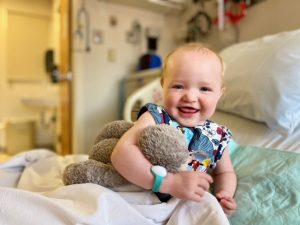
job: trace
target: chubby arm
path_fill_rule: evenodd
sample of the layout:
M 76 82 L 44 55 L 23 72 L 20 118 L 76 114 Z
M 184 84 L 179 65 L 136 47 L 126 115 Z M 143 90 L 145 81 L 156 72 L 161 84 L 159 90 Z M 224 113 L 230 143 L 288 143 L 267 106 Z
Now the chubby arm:
M 134 126 L 123 135 L 117 144 L 111 156 L 112 163 L 118 172 L 129 181 L 145 189 L 151 189 L 154 182 L 154 178 L 150 171 L 152 165 L 144 156 L 138 147 L 138 135 L 145 127 L 156 124 L 149 112 L 145 112 L 139 119 Z M 208 174 L 200 172 L 182 172 L 174 174 L 170 172 L 164 180 L 160 189 L 160 192 L 170 194 L 181 199 L 189 200 L 200 201 L 205 192 L 209 189 L 209 187 L 212 182 L 212 178 Z
M 218 163 L 216 168 L 215 169 L 213 174 L 214 182 L 214 191 L 215 195 L 219 201 L 223 209 L 227 215 L 230 215 L 234 213 L 237 207 L 237 205 L 233 197 L 235 193 L 237 184 L 237 180 L 232 163 L 230 157 L 228 148 L 226 148 L 221 159 Z
M 113 151 L 111 156 L 111 160 L 113 165 L 118 172 L 129 181 L 143 188 L 147 189 L 151 189 L 154 179 L 153 175 L 151 174 L 150 169 L 152 165 L 144 156 L 140 150 L 137 145 L 139 133 L 146 127 L 155 124 L 154 120 L 149 112 L 145 112 L 135 124 L 135 125 L 124 134 L 118 142 Z

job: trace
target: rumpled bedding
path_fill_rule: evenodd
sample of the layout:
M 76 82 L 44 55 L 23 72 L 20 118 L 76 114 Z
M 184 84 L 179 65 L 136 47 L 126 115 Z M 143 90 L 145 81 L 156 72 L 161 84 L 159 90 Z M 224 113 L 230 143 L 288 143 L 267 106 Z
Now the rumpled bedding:
M 160 203 L 156 197 L 150 192 L 116 192 L 95 184 L 83 184 L 64 186 L 61 179 L 63 169 L 69 164 L 87 159 L 88 155 L 81 155 L 59 156 L 48 150 L 40 149 L 22 153 L 13 157 L 8 161 L 0 165 L 0 224 L 6 225 L 77 224 L 113 225 L 117 224 L 144 225 L 159 225 L 164 224 L 171 225 L 180 224 L 184 225 L 203 224 L 211 225 L 218 224 L 228 224 L 227 220 L 212 206 L 216 203 L 214 197 L 207 193 L 201 204 L 183 201 L 173 198 L 167 203 Z M 238 186 L 235 198 L 238 204 L 238 211 L 229 219 L 231 225 L 293 225 L 300 224 L 300 154 L 269 149 L 246 146 L 241 146 L 232 141 L 230 145 L 230 153 L 238 178 Z
M 157 197 L 149 191 L 132 192 L 126 191 L 120 192 L 116 192 L 95 184 L 80 184 L 64 186 L 61 179 L 63 171 L 66 165 L 87 159 L 87 155 L 74 155 L 62 157 L 50 151 L 43 149 L 25 152 L 15 156 L 5 163 L 0 165 L 0 225 L 57 225 L 64 224 L 77 225 L 81 224 L 102 225 L 160 225 L 164 224 L 171 225 L 201 224 L 210 225 L 229 225 L 228 221 L 217 201 L 211 194 L 206 193 L 204 197 L 200 203 L 183 201 L 172 197 L 167 203 L 160 203 Z

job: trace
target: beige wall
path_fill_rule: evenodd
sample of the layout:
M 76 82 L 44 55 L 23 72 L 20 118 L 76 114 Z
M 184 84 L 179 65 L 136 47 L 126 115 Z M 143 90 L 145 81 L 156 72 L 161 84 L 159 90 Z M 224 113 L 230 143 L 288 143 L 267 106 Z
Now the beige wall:
M 248 10 L 247 15 L 241 22 L 239 25 L 240 33 L 240 41 L 244 41 L 263 36 L 269 34 L 273 34 L 279 32 L 291 30 L 300 28 L 300 16 L 299 12 L 300 6 L 300 0 L 266 0 L 253 7 Z
M 252 7 L 247 8 L 246 15 L 238 24 L 239 38 L 239 42 L 245 41 L 260 37 L 264 35 L 300 28 L 300 18 L 299 14 L 300 4 L 300 0 L 266 0 L 252 6 Z M 226 42 L 225 40 L 231 39 L 234 32 L 233 28 L 229 29 L 233 32 L 229 32 L 227 28 L 225 32 L 218 31 L 217 26 L 213 26 L 209 35 L 202 38 L 200 41 L 207 43 L 217 50 L 220 50 L 235 42 Z M 185 30 L 186 21 L 199 10 L 199 7 L 192 7 L 185 11 L 185 12 L 182 16 L 180 23 L 180 30 Z M 213 19 L 217 16 L 217 6 L 216 1 L 205 2 L 205 9 Z M 182 35 L 185 32 L 178 32 Z
M 110 121 L 118 119 L 119 112 L 118 89 L 120 81 L 123 77 L 129 75 L 132 71 L 137 62 L 138 58 L 145 50 L 146 43 L 144 37 L 141 45 L 134 46 L 126 42 L 125 35 L 130 28 L 131 22 L 136 19 L 139 20 L 143 28 L 147 26 L 153 26 L 161 28 L 161 36 L 158 52 L 163 58 L 168 51 L 178 44 L 184 35 L 186 20 L 195 9 L 190 9 L 183 16 L 165 17 L 164 15 L 139 9 L 106 3 L 106 1 L 100 1 L 92 0 L 88 1 L 87 8 L 91 17 L 91 29 L 100 29 L 103 33 L 103 43 L 99 45 L 93 44 L 91 53 L 74 52 L 74 110 L 75 114 L 74 121 L 74 140 L 75 152 L 87 152 L 90 148 L 97 133 L 101 126 Z M 267 0 L 248 9 L 247 15 L 239 25 L 240 35 L 240 41 L 247 40 L 267 34 L 274 33 L 286 30 L 299 28 L 300 24 L 298 10 L 300 7 L 298 0 Z M 203 40 L 219 50 L 226 46 L 220 42 L 216 26 L 211 35 Z M 115 27 L 109 27 L 109 19 L 111 15 L 115 16 L 119 24 Z M 213 2 L 204 6 L 215 15 L 216 6 Z M 108 54 L 112 49 L 116 57 L 114 62 L 108 61 Z M 78 8 L 77 4 L 82 1 L 75 0 L 74 9 L 74 17 Z
M 119 118 L 119 89 L 120 81 L 126 76 L 130 75 L 135 69 L 139 58 L 146 50 L 145 28 L 149 26 L 157 28 L 161 30 L 158 53 L 163 57 L 171 49 L 176 45 L 174 35 L 176 31 L 175 27 L 179 24 L 173 21 L 177 18 L 167 18 L 162 14 L 120 5 L 107 3 L 103 1 L 90 0 L 92 1 L 86 1 L 86 8 L 88 11 L 91 19 L 90 30 L 101 30 L 103 34 L 103 40 L 102 44 L 96 44 L 91 41 L 91 52 L 76 51 L 80 46 L 74 46 L 74 92 L 74 142 L 75 152 L 87 152 L 90 148 L 100 127 L 109 122 Z M 142 40 L 140 44 L 134 45 L 126 41 L 126 34 L 131 28 L 132 22 L 138 20 L 142 27 Z M 73 15 L 76 19 L 76 12 L 81 1 L 74 1 Z M 111 26 L 109 22 L 111 15 L 117 19 L 117 26 Z M 108 58 L 112 51 L 115 59 L 111 62 Z M 74 29 L 76 29 L 76 22 L 74 18 Z M 75 44 L 77 41 L 73 39 Z

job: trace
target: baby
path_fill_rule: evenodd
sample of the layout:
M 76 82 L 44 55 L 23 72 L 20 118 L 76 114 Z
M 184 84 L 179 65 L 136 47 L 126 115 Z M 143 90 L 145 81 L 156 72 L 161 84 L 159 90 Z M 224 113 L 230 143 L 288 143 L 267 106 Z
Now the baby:
M 213 51 L 198 43 L 190 43 L 180 47 L 167 56 L 162 73 L 161 81 L 164 103 L 162 107 L 154 104 L 148 104 L 140 111 L 138 120 L 132 128 L 124 134 L 117 144 L 112 154 L 112 163 L 121 175 L 131 182 L 146 189 L 152 189 L 153 192 L 166 193 L 181 199 L 199 202 L 213 183 L 213 192 L 227 216 L 233 214 L 237 207 L 234 197 L 237 181 L 229 154 L 228 145 L 231 138 L 231 133 L 228 129 L 209 120 L 214 113 L 218 102 L 224 90 L 223 84 L 224 68 L 222 59 Z M 192 161 L 186 165 L 187 171 L 176 173 L 167 173 L 161 166 L 153 165 L 144 157 L 137 145 L 138 135 L 145 127 L 157 124 L 168 124 L 182 130 L 187 140 Z M 206 172 L 211 169 L 211 175 Z

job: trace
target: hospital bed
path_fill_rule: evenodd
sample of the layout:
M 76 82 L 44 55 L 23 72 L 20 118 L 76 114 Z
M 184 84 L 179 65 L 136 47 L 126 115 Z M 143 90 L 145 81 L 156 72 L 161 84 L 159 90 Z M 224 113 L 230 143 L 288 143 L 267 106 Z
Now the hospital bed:
M 300 38 L 300 30 L 267 36 L 252 41 L 236 44 L 225 49 L 220 53 L 224 60 L 226 68 L 224 80 L 225 86 L 225 91 L 211 120 L 228 127 L 233 131 L 233 137 L 230 152 L 238 178 L 238 187 L 235 197 L 238 204 L 238 211 L 230 218 L 231 224 L 253 224 L 257 225 L 278 224 L 300 224 L 300 218 L 300 131 L 300 48 L 299 44 Z M 162 105 L 162 92 L 158 78 L 146 86 L 136 91 L 127 101 L 125 105 L 124 118 L 132 121 L 136 120 L 137 108 L 150 101 Z
M 238 185 L 235 197 L 238 204 L 238 210 L 230 219 L 231 224 L 236 225 L 278 225 L 288 224 L 292 225 L 300 223 L 300 92 L 300 30 L 295 30 L 236 44 L 221 51 L 221 55 L 224 59 L 226 66 L 226 73 L 224 79 L 226 89 L 219 103 L 212 120 L 225 125 L 233 131 L 233 140 L 230 145 L 230 153 L 238 178 Z M 87 155 L 78 155 L 60 156 L 46 149 L 36 149 L 21 153 L 0 164 L 0 224 L 123 224 L 134 225 L 149 224 L 178 224 L 166 221 L 173 209 L 164 207 L 158 202 L 132 192 L 117 193 L 95 184 L 83 184 L 64 186 L 61 179 L 62 173 L 66 165 L 87 159 Z M 148 102 L 162 103 L 161 89 L 159 79 L 155 79 L 150 83 L 134 92 L 126 101 L 124 109 L 124 120 L 135 121 L 137 108 Z

